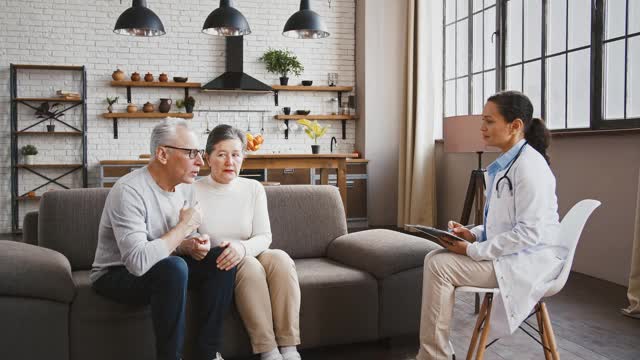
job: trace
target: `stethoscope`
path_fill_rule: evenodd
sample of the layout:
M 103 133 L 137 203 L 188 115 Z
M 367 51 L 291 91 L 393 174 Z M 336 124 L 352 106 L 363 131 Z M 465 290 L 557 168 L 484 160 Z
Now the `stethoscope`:
M 519 157 L 522 151 L 527 144 L 529 142 L 525 141 L 512 161 L 503 176 L 499 178 L 496 184 L 496 194 L 499 199 L 501 197 L 500 184 L 502 181 L 506 180 L 506 183 L 508 187 L 510 194 L 511 197 L 513 197 L 513 185 L 511 180 L 508 176 L 508 174 L 511 168 L 516 161 Z

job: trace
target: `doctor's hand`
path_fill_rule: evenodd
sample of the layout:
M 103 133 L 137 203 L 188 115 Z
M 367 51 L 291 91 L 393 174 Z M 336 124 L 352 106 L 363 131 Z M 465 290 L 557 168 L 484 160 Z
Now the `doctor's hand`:
M 467 256 L 467 252 L 466 250 L 470 243 L 463 241 L 451 240 L 445 237 L 440 237 L 439 239 L 442 246 L 446 248 L 449 251 L 458 254 L 462 255 Z
M 211 244 L 210 239 L 208 235 L 204 234 L 199 236 L 192 237 L 183 241 L 179 247 L 179 251 L 184 254 L 186 254 L 199 261 L 203 259 L 208 253 L 210 249 Z
M 454 221 L 449 221 L 447 226 L 453 234 L 466 240 L 470 242 L 476 241 L 475 240 L 475 235 L 468 229 L 459 223 L 458 223 Z
M 223 241 L 219 247 L 225 249 L 217 258 L 216 262 L 218 269 L 227 271 L 233 268 L 242 260 L 245 255 L 246 251 L 244 247 L 240 242 L 236 241 L 231 242 L 229 241 Z

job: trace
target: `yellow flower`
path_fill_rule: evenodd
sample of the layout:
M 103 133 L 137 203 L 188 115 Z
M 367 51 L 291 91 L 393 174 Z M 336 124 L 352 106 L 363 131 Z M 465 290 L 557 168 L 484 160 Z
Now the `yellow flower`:
M 306 119 L 301 119 L 296 122 L 305 127 L 305 132 L 317 145 L 317 139 L 321 137 L 325 134 L 327 130 L 330 126 L 328 125 L 324 127 L 320 126 L 316 120 L 312 122 Z

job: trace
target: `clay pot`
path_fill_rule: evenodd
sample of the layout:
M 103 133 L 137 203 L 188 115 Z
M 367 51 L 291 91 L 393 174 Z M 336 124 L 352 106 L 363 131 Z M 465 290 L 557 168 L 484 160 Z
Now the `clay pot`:
M 153 112 L 154 110 L 154 105 L 152 103 L 148 102 L 144 104 L 143 108 L 143 112 L 147 113 L 149 112 Z
M 130 103 L 127 107 L 127 112 L 129 113 L 133 113 L 137 112 L 137 106 L 134 104 Z
M 149 72 L 145 75 L 144 80 L 147 82 L 152 82 L 154 80 L 154 76 Z
M 161 73 L 159 77 L 159 81 L 162 82 L 167 82 L 168 80 L 168 75 L 165 73 Z
M 124 80 L 125 76 L 124 72 L 119 69 L 118 69 L 112 73 L 112 79 L 116 81 L 120 81 Z
M 171 107 L 172 101 L 171 99 L 163 98 L 160 99 L 159 111 L 162 113 L 167 113 L 169 112 Z
M 140 81 L 141 79 L 141 77 L 139 73 L 137 72 L 135 72 L 131 74 L 131 77 L 130 77 L 132 81 Z

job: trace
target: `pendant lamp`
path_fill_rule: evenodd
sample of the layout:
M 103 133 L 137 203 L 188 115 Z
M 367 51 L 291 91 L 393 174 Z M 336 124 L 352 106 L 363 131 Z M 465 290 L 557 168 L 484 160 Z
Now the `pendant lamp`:
M 114 33 L 124 35 L 147 37 L 165 35 L 166 33 L 163 25 L 159 17 L 151 10 L 147 7 L 146 0 L 132 0 L 132 7 L 124 11 L 119 17 L 114 28 Z
M 330 35 L 320 15 L 310 9 L 309 0 L 300 0 L 300 10 L 293 14 L 286 23 L 283 30 L 283 35 L 287 37 L 302 39 L 315 39 L 328 37 Z
M 220 4 L 218 8 L 211 12 L 205 21 L 202 31 L 207 34 L 221 36 L 242 36 L 250 34 L 251 30 L 247 21 L 243 14 L 239 11 L 231 6 L 231 0 L 220 0 Z

